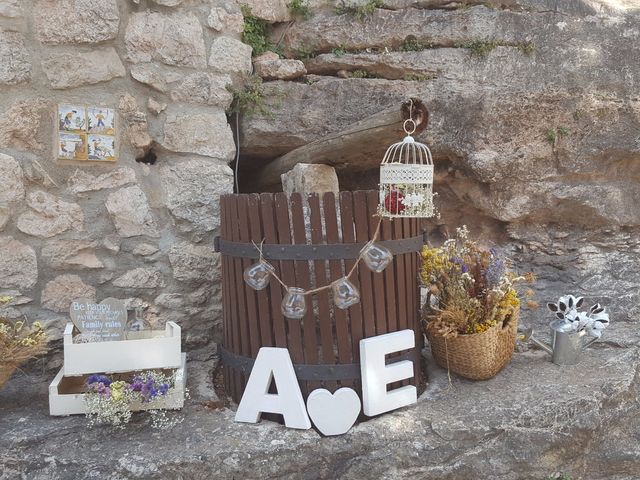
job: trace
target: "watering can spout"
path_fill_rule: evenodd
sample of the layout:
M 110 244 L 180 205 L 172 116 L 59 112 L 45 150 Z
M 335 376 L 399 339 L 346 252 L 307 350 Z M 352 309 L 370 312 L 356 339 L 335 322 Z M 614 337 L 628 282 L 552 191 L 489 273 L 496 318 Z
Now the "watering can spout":
M 551 355 L 553 355 L 553 349 L 548 345 L 541 341 L 537 339 L 533 336 L 533 328 L 527 328 L 520 337 L 520 340 L 526 343 L 526 342 L 530 341 Z

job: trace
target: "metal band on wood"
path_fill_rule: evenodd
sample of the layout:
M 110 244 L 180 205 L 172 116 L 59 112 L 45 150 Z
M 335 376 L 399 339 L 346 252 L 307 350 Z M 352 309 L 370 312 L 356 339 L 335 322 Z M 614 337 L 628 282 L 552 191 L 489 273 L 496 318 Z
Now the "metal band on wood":
M 293 364 L 296 376 L 299 381 L 325 381 L 348 380 L 357 380 L 361 379 L 361 369 L 360 364 Z M 225 365 L 237 371 L 248 375 L 251 371 L 255 362 L 254 358 L 233 354 L 220 345 L 219 349 L 221 362 Z M 413 368 L 419 368 L 420 352 L 415 348 L 390 359 L 392 360 L 386 364 L 392 364 L 398 361 L 409 360 L 413 361 L 417 366 Z
M 324 260 L 357 259 L 365 243 L 342 243 L 338 244 L 312 244 L 286 245 L 262 244 L 263 257 L 267 260 Z M 214 243 L 215 251 L 233 257 L 258 259 L 260 255 L 256 247 L 251 243 L 236 242 L 216 237 Z M 377 242 L 390 250 L 392 254 L 396 255 L 408 253 L 419 252 L 427 242 L 426 233 L 410 238 L 381 241 Z

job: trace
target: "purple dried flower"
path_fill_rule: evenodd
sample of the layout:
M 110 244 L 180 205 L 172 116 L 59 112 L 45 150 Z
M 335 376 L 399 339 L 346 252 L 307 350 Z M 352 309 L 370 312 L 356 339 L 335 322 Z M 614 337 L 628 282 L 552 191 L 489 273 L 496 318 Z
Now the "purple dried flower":
M 93 374 L 88 377 L 87 384 L 89 385 L 97 383 L 100 383 L 106 386 L 109 386 L 112 382 L 110 378 L 104 375 L 97 374 Z
M 506 272 L 506 267 L 504 259 L 494 254 L 490 263 L 486 270 L 486 278 L 488 286 L 492 288 L 499 285 L 501 280 Z

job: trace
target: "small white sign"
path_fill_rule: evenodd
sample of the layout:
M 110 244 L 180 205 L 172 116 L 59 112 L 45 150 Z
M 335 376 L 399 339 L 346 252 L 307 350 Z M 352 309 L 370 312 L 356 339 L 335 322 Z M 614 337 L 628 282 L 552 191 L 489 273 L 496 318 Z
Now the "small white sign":
M 123 333 L 127 323 L 128 316 L 125 301 L 113 298 L 108 298 L 99 303 L 96 303 L 90 300 L 84 299 L 80 299 L 73 301 L 70 307 L 70 316 L 72 321 L 78 330 L 82 333 L 93 333 L 101 337 L 104 341 L 119 340 L 123 339 Z

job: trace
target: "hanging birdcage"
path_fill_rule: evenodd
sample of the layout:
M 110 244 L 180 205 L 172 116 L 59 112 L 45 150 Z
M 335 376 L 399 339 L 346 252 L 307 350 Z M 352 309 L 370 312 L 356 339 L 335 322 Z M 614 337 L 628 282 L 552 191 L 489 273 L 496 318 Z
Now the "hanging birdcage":
M 434 172 L 431 152 L 427 146 L 415 140 L 412 135 L 416 130 L 417 126 L 415 121 L 410 118 L 403 123 L 403 128 L 407 136 L 400 142 L 393 144 L 387 149 L 380 167 L 380 215 L 384 217 L 434 217 L 433 190 L 433 176 Z

